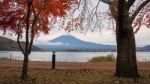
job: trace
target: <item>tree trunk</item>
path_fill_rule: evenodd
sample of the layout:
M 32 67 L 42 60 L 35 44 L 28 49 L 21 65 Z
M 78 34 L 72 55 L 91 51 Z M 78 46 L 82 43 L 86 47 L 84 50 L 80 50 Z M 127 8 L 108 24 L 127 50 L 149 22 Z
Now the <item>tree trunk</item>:
M 23 80 L 27 79 L 28 69 L 28 56 L 30 55 L 26 54 L 24 56 L 22 71 L 22 77 L 21 75 L 22 80 Z
M 129 37 L 125 35 L 126 36 L 118 36 L 117 39 L 117 57 L 116 72 L 116 76 L 131 77 L 137 77 L 139 76 L 138 73 L 136 59 L 136 54 L 135 43 L 134 34 L 130 34 L 133 35 Z
M 118 3 L 118 14 L 116 24 L 117 22 L 116 33 L 117 49 L 117 58 L 116 67 L 116 71 L 115 75 L 119 77 L 135 77 L 133 78 L 139 77 L 137 66 L 136 57 L 136 51 L 135 38 L 133 30 L 132 25 L 131 17 L 129 15 L 129 11 L 127 7 L 126 9 L 125 2 L 127 1 L 123 0 L 119 0 Z
M 123 22 L 121 26 L 120 24 L 122 23 L 118 22 L 117 23 L 116 33 L 117 49 L 117 58 L 116 69 L 116 73 L 115 75 L 119 77 L 135 77 L 133 78 L 139 77 L 137 66 L 136 57 L 136 51 L 135 38 L 131 22 L 130 23 L 130 18 L 128 16 L 124 15 L 123 17 L 125 18 L 121 20 L 124 20 L 121 22 Z

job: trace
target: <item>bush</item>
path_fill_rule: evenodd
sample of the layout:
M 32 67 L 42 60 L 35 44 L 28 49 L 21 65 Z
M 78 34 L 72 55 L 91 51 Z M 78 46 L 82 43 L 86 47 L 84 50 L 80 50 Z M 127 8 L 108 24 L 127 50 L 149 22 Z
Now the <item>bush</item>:
M 104 56 L 94 57 L 87 62 L 115 62 L 116 60 L 115 56 L 112 54 L 108 54 L 110 55 Z

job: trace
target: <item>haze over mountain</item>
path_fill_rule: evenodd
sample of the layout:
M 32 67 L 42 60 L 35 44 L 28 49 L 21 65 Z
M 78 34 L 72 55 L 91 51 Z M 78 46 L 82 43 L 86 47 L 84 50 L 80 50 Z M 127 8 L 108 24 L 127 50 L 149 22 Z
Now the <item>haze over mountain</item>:
M 116 50 L 116 46 L 114 45 L 110 45 L 98 44 L 90 42 L 86 42 L 79 39 L 73 36 L 69 35 L 63 35 L 61 36 L 56 38 L 48 41 L 48 43 L 46 44 L 36 45 L 39 47 L 45 50 L 56 51 L 114 51 Z
M 137 50 L 138 51 L 150 52 L 150 45 L 147 45 L 143 47 L 138 47 Z
M 20 50 L 18 46 L 17 42 L 7 38 L 3 37 L 0 36 L 0 51 L 19 51 Z M 35 51 L 43 51 L 43 50 L 33 45 L 32 50 Z M 23 42 L 21 42 L 21 45 L 25 45 L 25 43 Z
M 33 51 L 42 51 L 42 49 L 46 51 L 116 51 L 116 45 L 110 45 L 102 44 L 98 44 L 90 42 L 83 41 L 73 36 L 69 35 L 63 35 L 54 39 L 50 40 L 47 42 L 43 44 L 33 45 Z M 11 40 L 4 37 L 0 37 L 0 51 L 18 51 L 19 49 L 16 41 Z M 150 45 L 147 45 L 143 47 L 137 47 L 137 51 L 142 51 L 146 52 L 144 51 L 149 52 L 150 50 Z M 24 42 L 21 42 L 22 45 L 24 45 Z

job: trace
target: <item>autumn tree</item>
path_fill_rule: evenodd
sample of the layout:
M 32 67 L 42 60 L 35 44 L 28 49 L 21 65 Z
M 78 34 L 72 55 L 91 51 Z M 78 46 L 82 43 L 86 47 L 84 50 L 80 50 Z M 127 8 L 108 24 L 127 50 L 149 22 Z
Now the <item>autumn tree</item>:
M 0 29 L 4 31 L 4 33 L 7 33 L 7 31 L 13 33 L 15 33 L 17 36 L 17 41 L 18 45 L 24 56 L 22 71 L 22 76 L 20 77 L 24 80 L 25 79 L 27 79 L 28 63 L 28 57 L 32 50 L 32 46 L 34 38 L 40 34 L 42 32 L 46 34 L 53 28 L 53 26 L 57 21 L 57 16 L 60 17 L 62 17 L 66 15 L 66 11 L 70 9 L 73 5 L 71 5 L 75 3 L 75 0 L 4 0 L 0 1 Z M 25 46 L 21 45 L 20 42 L 20 38 L 25 38 Z M 25 34 L 25 36 L 22 35 Z
M 90 30 L 93 31 L 97 31 L 97 29 L 100 29 L 105 26 L 102 25 L 111 25 L 108 27 L 115 27 L 116 34 L 117 50 L 117 54 L 116 71 L 115 75 L 120 77 L 139 77 L 136 59 L 136 49 L 135 38 L 134 33 L 138 31 L 141 27 L 141 26 L 145 26 L 148 28 L 150 28 L 150 0 L 94 0 L 96 1 L 90 0 L 79 0 L 80 4 L 78 7 L 73 10 L 70 14 L 72 15 L 73 19 L 71 19 L 70 24 L 72 24 L 72 26 L 69 26 L 65 29 L 68 30 L 74 30 L 78 29 L 84 31 Z M 98 10 L 103 9 L 100 5 L 100 3 L 105 3 L 109 5 L 109 11 L 105 12 L 102 12 Z M 79 14 L 75 17 L 73 14 L 75 13 L 76 10 Z M 109 24 L 106 24 L 106 22 L 109 22 Z M 102 22 L 107 21 L 104 23 Z
M 131 77 L 139 77 L 137 66 L 136 59 L 136 48 L 134 32 L 136 32 L 137 32 L 142 25 L 144 25 L 148 27 L 149 29 L 149 25 L 148 25 L 150 22 L 149 23 L 150 14 L 150 9 L 149 4 L 150 6 L 150 0 L 140 0 L 142 1 L 134 0 L 127 0 L 129 1 L 123 0 L 119 0 L 113 3 L 118 3 L 118 7 L 115 8 L 117 8 L 116 12 L 117 12 L 116 28 L 116 32 L 117 50 L 117 55 L 116 72 L 116 76 Z M 115 13 L 115 9 L 114 7 L 112 8 L 114 11 Z M 135 31 L 132 29 L 135 28 L 136 28 Z

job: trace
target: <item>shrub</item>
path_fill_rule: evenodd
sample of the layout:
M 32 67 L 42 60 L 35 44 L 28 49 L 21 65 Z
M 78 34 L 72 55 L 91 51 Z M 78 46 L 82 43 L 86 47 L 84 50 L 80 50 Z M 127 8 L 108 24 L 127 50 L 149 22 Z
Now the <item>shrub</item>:
M 87 62 L 115 62 L 116 60 L 115 56 L 112 54 L 108 54 L 110 55 L 102 56 L 94 57 Z

